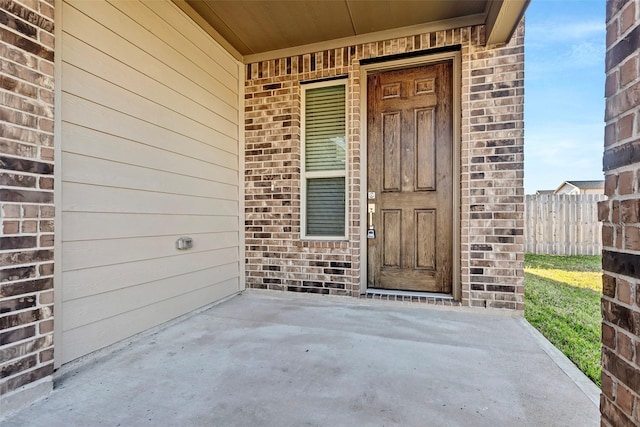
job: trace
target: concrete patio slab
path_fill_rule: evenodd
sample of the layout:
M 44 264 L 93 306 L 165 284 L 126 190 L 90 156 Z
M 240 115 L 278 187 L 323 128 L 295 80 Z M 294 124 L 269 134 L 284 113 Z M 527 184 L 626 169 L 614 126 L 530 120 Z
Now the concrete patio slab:
M 590 388 L 574 371 L 568 375 L 523 319 L 509 316 L 411 305 L 379 304 L 333 298 L 307 298 L 245 293 L 162 329 L 133 339 L 126 345 L 67 369 L 56 381 L 56 388 L 49 397 L 3 421 L 2 426 L 346 426 L 599 426 L 599 411 L 594 399 L 598 388 Z

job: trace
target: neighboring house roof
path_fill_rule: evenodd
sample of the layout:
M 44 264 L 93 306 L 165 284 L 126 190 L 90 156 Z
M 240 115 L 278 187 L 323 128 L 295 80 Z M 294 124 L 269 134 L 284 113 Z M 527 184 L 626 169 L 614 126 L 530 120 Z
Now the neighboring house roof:
M 537 190 L 536 193 L 536 195 L 547 195 L 554 194 L 555 190 Z
M 568 186 L 574 189 L 579 190 L 600 189 L 604 189 L 604 180 L 589 180 L 585 181 L 565 181 L 553 192 L 558 193 L 563 187 Z
M 567 183 L 581 189 L 597 189 L 604 188 L 604 180 L 593 180 L 591 181 L 564 181 Z

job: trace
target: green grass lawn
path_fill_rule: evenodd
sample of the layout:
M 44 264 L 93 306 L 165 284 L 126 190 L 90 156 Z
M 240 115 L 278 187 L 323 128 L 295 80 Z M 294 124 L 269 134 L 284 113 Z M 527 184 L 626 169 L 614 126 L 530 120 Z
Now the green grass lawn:
M 602 289 L 601 278 L 601 256 L 558 256 L 525 254 L 525 318 L 574 363 L 595 383 L 600 386 L 601 317 L 600 302 Z

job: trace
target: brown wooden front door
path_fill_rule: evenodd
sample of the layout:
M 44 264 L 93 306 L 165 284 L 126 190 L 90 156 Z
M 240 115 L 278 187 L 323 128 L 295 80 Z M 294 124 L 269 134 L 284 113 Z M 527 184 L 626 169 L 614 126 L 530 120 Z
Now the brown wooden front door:
M 368 287 L 373 288 L 452 293 L 453 228 L 452 161 L 453 150 L 452 125 L 452 65 L 450 61 L 437 64 L 370 74 L 368 78 L 368 207 L 375 204 L 375 211 L 372 215 L 376 238 L 368 238 Z

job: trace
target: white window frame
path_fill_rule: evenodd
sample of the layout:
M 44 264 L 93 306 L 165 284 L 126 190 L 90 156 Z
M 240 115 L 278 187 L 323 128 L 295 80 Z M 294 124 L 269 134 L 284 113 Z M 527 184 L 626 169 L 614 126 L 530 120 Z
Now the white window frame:
M 318 240 L 322 241 L 331 240 L 347 240 L 349 230 L 348 223 L 349 201 L 348 185 L 349 151 L 348 133 L 349 125 L 348 92 L 347 78 L 341 78 L 318 82 L 301 83 L 301 166 L 300 175 L 301 201 L 300 205 L 301 235 L 301 240 Z M 306 91 L 312 89 L 324 87 L 339 86 L 341 85 L 345 87 L 345 166 L 343 170 L 320 171 L 306 171 Z M 311 235 L 307 235 L 307 180 L 317 178 L 337 178 L 343 176 L 345 188 L 344 234 L 332 236 Z

